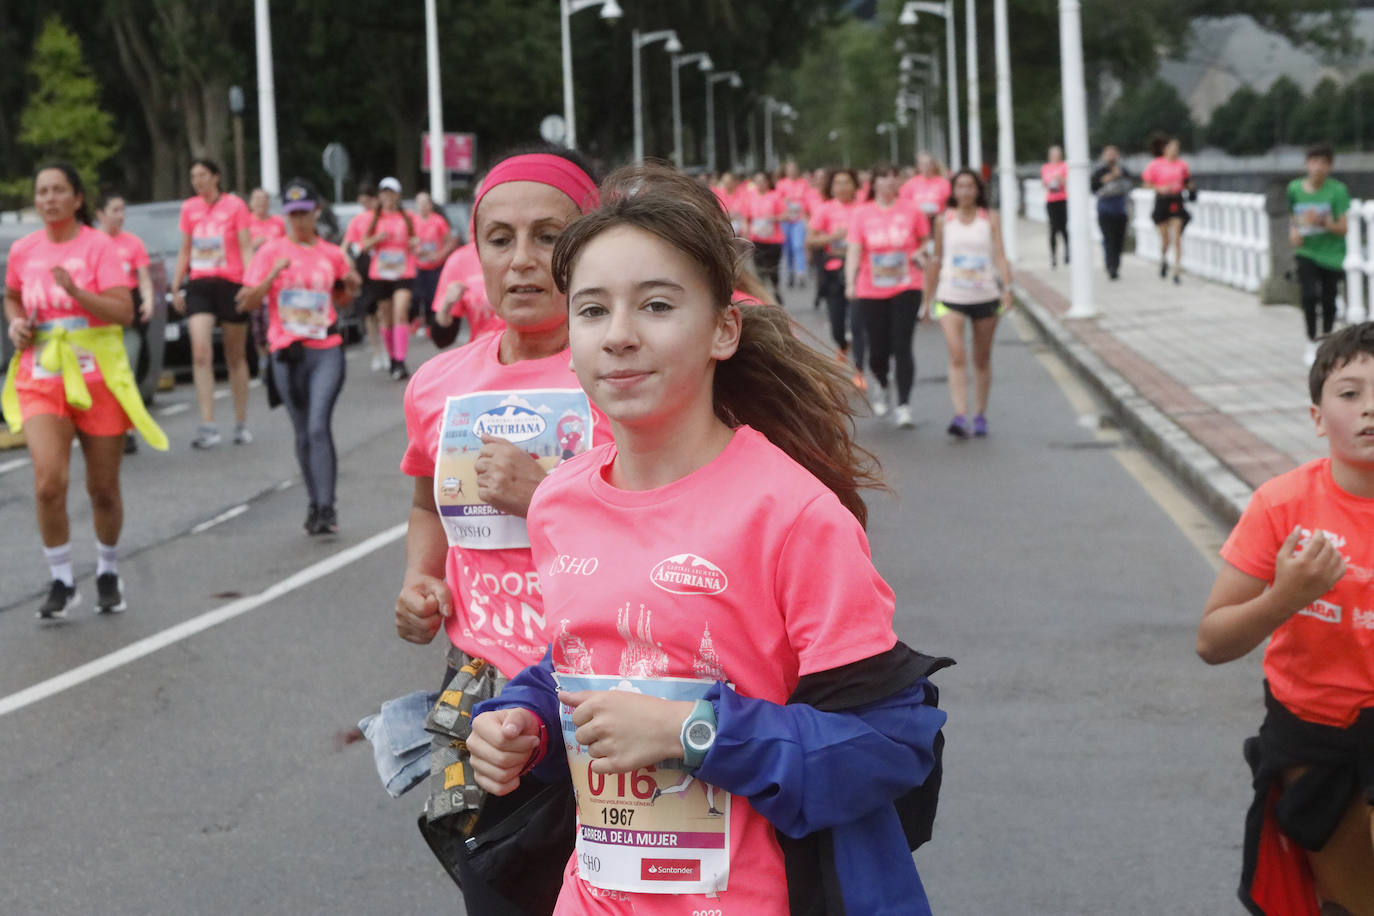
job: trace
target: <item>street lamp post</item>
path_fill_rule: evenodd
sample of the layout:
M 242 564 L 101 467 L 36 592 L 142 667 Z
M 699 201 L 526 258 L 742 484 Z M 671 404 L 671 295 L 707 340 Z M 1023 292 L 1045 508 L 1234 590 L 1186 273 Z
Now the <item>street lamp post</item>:
M 275 109 L 275 98 L 268 0 L 255 0 L 255 34 L 259 111 L 260 185 L 269 195 L 276 196 L 280 191 L 279 167 Z
M 448 177 L 442 119 L 442 101 L 438 49 L 436 0 L 425 0 L 427 81 L 428 97 L 430 170 L 430 193 L 433 203 L 441 206 L 447 203 Z
M 927 91 L 938 87 L 938 72 L 934 55 L 913 52 L 904 54 L 899 62 L 903 104 L 898 108 L 913 107 L 919 112 L 915 122 L 914 136 L 916 147 L 915 154 L 931 150 L 927 144 L 932 132 L 930 124 L 931 114 L 927 100 Z M 928 68 L 920 93 L 914 96 L 906 93 L 907 83 L 913 75 L 919 74 L 915 64 L 925 64 Z
M 773 141 L 772 116 L 774 109 L 786 118 L 795 117 L 796 113 L 789 104 L 782 102 L 771 96 L 763 96 L 762 100 L 764 104 L 764 160 L 762 166 L 765 171 L 775 169 L 777 165 Z
M 642 164 L 644 157 L 644 135 L 642 93 L 642 81 L 640 57 L 642 48 L 660 41 L 665 42 L 665 51 L 671 54 L 681 53 L 682 47 L 674 30 L 659 30 L 642 35 L 637 29 L 632 31 L 632 63 L 634 142 L 634 161 Z
M 1007 0 L 994 0 L 998 138 L 999 199 L 1003 231 L 1002 236 L 1005 255 L 1009 262 L 1015 262 L 1017 257 L 1016 220 L 1018 209 L 1018 189 L 1015 168 L 1015 156 L 1012 109 Z
M 899 24 L 906 26 L 916 26 L 920 12 L 944 17 L 946 28 L 946 64 L 948 88 L 948 121 L 949 159 L 952 170 L 961 167 L 961 141 L 959 124 L 955 27 L 953 0 L 947 0 L 943 3 L 927 2 L 923 0 L 912 0 L 904 4 L 898 20 Z
M 706 137 L 707 147 L 706 164 L 708 172 L 714 174 L 717 169 L 714 100 L 714 84 L 728 79 L 732 88 L 739 89 L 742 85 L 742 79 L 736 70 L 710 74 L 706 77 Z M 733 123 L 730 127 L 731 143 L 731 167 L 734 168 L 733 133 Z
M 600 19 L 610 21 L 617 20 L 623 16 L 623 12 L 615 0 L 560 0 L 561 37 L 562 55 L 564 118 L 566 131 L 565 142 L 568 148 L 576 148 L 576 127 L 570 32 L 570 17 L 577 12 L 594 7 L 601 7 Z
M 1060 36 L 1065 139 L 1068 167 L 1069 238 L 1073 261 L 1071 269 L 1071 302 L 1067 318 L 1094 318 L 1096 310 L 1093 300 L 1091 261 L 1091 202 L 1087 120 L 1079 0 L 1059 0 Z
M 981 174 L 982 166 L 981 115 L 979 99 L 978 57 L 975 0 L 966 0 L 966 70 L 968 117 L 968 166 Z
M 897 136 L 898 130 L 897 124 L 890 122 L 883 122 L 877 125 L 876 132 L 880 135 L 887 134 L 889 139 L 890 153 L 890 162 L 894 167 L 897 165 L 899 153 Z
M 674 156 L 674 165 L 680 169 L 684 167 L 684 156 L 682 142 L 681 98 L 679 72 L 681 66 L 695 62 L 701 71 L 709 73 L 713 68 L 713 63 L 708 53 L 704 52 L 674 55 L 671 61 L 672 75 Z
M 235 187 L 240 194 L 246 194 L 245 177 L 243 114 L 245 107 L 245 100 L 242 88 L 236 85 L 229 88 L 229 106 L 233 121 L 233 128 L 235 159 Z

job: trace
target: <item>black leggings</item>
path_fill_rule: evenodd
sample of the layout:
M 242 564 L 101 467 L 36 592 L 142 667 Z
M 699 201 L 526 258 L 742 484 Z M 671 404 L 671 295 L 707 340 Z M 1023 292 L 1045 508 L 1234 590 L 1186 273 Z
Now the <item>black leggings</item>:
M 887 389 L 890 363 L 895 360 L 896 370 L 897 401 L 899 405 L 908 405 L 915 376 L 913 339 L 922 298 L 921 290 L 907 290 L 887 299 L 858 299 L 857 303 L 863 314 L 867 332 L 870 370 L 882 388 Z
M 754 260 L 755 268 L 760 278 L 770 282 L 775 293 L 781 300 L 780 268 L 783 252 L 783 243 L 754 243 Z
M 337 471 L 336 451 L 332 435 L 332 413 L 344 382 L 346 364 L 342 346 L 322 349 L 304 348 L 300 360 L 294 363 L 285 362 L 281 350 L 273 354 L 272 366 L 276 386 L 294 428 L 296 452 L 311 504 L 319 507 L 334 506 Z
M 1301 288 L 1301 301 L 1308 339 L 1317 340 L 1317 306 L 1321 306 L 1321 337 L 1329 334 L 1334 326 L 1338 285 L 1344 277 L 1343 272 L 1324 267 L 1305 257 L 1297 257 L 1299 283 Z
M 1068 217 L 1066 199 L 1046 203 L 1046 210 L 1050 227 L 1049 242 L 1052 261 L 1056 256 L 1056 235 L 1062 235 L 1064 239 L 1065 262 L 1069 263 Z

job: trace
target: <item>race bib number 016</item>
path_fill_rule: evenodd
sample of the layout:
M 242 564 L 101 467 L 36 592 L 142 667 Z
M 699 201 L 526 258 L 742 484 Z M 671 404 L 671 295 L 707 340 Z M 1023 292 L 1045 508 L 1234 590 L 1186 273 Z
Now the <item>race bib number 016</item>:
M 593 886 L 608 890 L 660 894 L 712 894 L 727 890 L 729 867 L 729 827 L 730 795 L 695 778 L 685 770 L 660 764 L 621 774 L 603 775 L 591 770 L 592 757 L 576 740 L 571 707 L 561 707 L 562 732 L 577 800 L 578 822 L 576 849 L 578 875 Z M 561 690 L 625 690 L 679 701 L 704 698 L 714 681 L 673 678 L 651 679 L 557 673 L 555 677 Z
M 529 454 L 547 471 L 592 447 L 593 424 L 589 400 L 581 389 L 538 389 L 534 390 L 478 392 L 447 398 L 440 432 L 434 476 L 435 501 L 450 546 L 477 549 L 529 548 L 529 539 L 524 518 L 503 513 L 478 497 L 475 465 L 485 435 L 507 440 Z

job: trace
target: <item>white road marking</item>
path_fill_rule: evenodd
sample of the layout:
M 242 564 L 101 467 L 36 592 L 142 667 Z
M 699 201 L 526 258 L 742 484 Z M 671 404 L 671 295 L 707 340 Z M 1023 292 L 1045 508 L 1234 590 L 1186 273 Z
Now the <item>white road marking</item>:
M 378 533 L 356 545 L 303 569 L 257 594 L 242 598 L 135 642 L 125 647 L 0 699 L 0 716 L 16 711 L 79 685 L 208 629 L 247 613 L 341 568 L 400 539 L 406 532 L 409 523 L 404 522 Z
M 169 405 L 159 409 L 157 414 L 161 417 L 166 417 L 175 415 L 189 410 L 191 405 L 183 402 Z
M 0 464 L 0 474 L 21 468 L 30 464 L 30 459 L 26 457 L 11 460 Z
M 190 534 L 199 534 L 217 525 L 232 519 L 244 513 L 248 510 L 248 504 L 241 504 L 227 510 L 208 520 L 200 523 L 190 529 Z

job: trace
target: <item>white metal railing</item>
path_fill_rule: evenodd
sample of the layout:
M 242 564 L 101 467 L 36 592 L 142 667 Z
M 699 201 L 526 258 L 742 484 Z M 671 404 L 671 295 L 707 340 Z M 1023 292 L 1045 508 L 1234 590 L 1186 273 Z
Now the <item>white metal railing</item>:
M 1024 215 L 1026 219 L 1039 223 L 1047 223 L 1048 219 L 1045 205 L 1045 191 L 1042 182 L 1038 179 L 1024 179 L 1021 184 L 1022 198 L 1024 205 Z
M 1361 322 L 1370 318 L 1374 280 L 1374 200 L 1353 200 L 1347 213 L 1346 256 L 1344 263 L 1346 274 L 1346 320 L 1353 323 Z
M 1188 207 L 1192 219 L 1183 235 L 1182 267 L 1189 272 L 1213 281 L 1254 292 L 1258 290 L 1269 272 L 1269 220 L 1263 194 L 1203 191 Z M 1158 262 L 1161 255 L 1161 238 L 1153 221 L 1154 191 L 1138 189 L 1131 193 L 1134 212 L 1133 222 L 1137 256 Z

